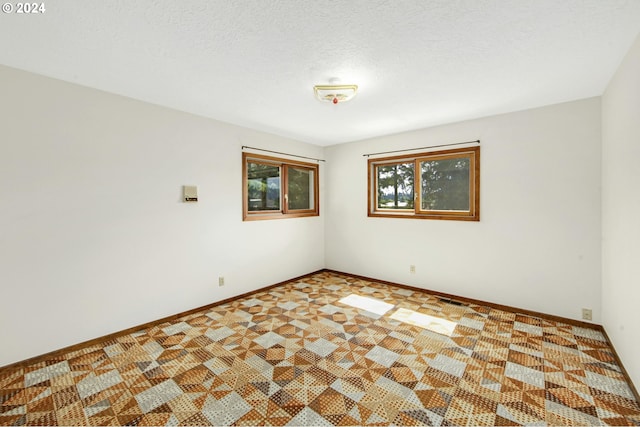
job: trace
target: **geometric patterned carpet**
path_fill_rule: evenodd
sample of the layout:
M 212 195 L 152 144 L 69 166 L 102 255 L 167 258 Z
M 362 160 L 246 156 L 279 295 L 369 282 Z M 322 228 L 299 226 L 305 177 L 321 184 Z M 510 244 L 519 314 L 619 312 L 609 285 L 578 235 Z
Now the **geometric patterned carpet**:
M 92 345 L 25 367 L 0 370 L 0 425 L 506 425 L 640 425 L 640 408 L 613 357 L 611 348 L 601 332 L 478 305 L 455 305 L 428 294 L 324 271 L 250 296 L 97 345 Z M 384 314 L 339 302 L 352 295 L 390 304 Z M 435 332 L 439 326 L 437 318 L 454 330 Z M 402 308 L 405 318 L 393 316 Z

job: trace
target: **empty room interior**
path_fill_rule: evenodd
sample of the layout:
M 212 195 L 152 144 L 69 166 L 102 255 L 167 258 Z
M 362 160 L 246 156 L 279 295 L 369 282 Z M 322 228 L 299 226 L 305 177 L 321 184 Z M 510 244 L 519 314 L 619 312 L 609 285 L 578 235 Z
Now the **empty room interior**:
M 5 2 L 0 21 L 0 425 L 640 425 L 640 224 L 640 167 L 633 162 L 640 153 L 640 0 L 327 1 L 55 1 L 31 3 Z

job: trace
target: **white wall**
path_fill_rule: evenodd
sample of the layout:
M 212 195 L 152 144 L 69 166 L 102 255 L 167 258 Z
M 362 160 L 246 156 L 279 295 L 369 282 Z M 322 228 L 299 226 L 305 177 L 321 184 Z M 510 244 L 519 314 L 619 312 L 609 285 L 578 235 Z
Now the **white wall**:
M 601 231 L 600 182 L 601 162 L 600 98 L 584 100 L 330 147 L 326 150 L 327 164 L 326 197 L 327 201 L 325 257 L 328 268 L 580 320 L 582 307 L 593 308 L 593 322 L 600 323 Z M 373 218 L 367 217 L 367 160 L 362 154 L 481 139 L 481 221 L 476 222 Z M 416 275 L 409 274 L 410 264 L 416 265 Z
M 640 386 L 640 312 L 637 305 L 640 300 L 640 221 L 638 217 L 640 210 L 640 168 L 638 164 L 640 157 L 640 36 L 609 84 L 602 101 L 603 148 L 602 152 L 603 246 L 603 274 L 602 289 L 603 323 L 633 382 Z
M 0 355 L 0 366 L 203 305 L 324 268 L 324 217 L 242 222 L 241 183 L 241 144 L 315 157 L 322 156 L 322 148 L 253 131 L 0 66 Z M 182 185 L 198 185 L 200 200 L 197 204 L 181 203 Z M 217 287 L 218 276 L 226 276 L 226 287 Z M 324 168 L 321 164 L 320 176 L 323 181 Z
M 325 267 L 577 319 L 583 306 L 594 309 L 594 322 L 604 324 L 635 383 L 640 383 L 639 347 L 640 321 L 633 305 L 640 297 L 637 283 L 640 228 L 633 215 L 640 207 L 635 184 L 640 182 L 640 171 L 632 162 L 639 155 L 640 79 L 640 41 L 636 43 L 602 98 L 595 98 L 325 148 L 265 134 L 0 66 L 0 321 L 0 366 L 265 286 Z M 367 218 L 366 213 L 366 153 L 481 139 L 481 222 L 467 222 Z M 241 222 L 241 144 L 329 159 L 321 166 L 321 218 Z M 181 204 L 181 185 L 199 185 L 200 203 Z M 217 287 L 219 275 L 225 275 L 227 286 Z M 602 223 L 600 196 L 601 174 L 603 189 Z M 409 274 L 409 264 L 417 265 L 416 275 Z M 605 240 L 601 254 L 601 223 Z

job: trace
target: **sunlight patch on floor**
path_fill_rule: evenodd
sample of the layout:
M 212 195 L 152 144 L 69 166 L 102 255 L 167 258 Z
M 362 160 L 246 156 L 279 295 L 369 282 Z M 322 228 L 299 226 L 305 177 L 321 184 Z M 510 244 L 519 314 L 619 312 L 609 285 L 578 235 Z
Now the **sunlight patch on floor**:
M 365 297 L 355 294 L 351 294 L 339 300 L 340 303 L 371 312 L 379 315 L 383 315 L 394 307 L 394 305 L 385 302 L 377 299 Z
M 432 316 L 403 308 L 400 308 L 390 316 L 392 319 L 400 321 L 444 335 L 451 336 L 457 324 L 457 323 L 444 319 Z

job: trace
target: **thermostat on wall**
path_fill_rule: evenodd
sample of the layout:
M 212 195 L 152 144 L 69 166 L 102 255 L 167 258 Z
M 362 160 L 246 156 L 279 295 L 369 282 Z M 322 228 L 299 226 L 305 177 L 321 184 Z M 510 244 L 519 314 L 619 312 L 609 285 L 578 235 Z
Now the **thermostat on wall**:
M 197 190 L 197 186 L 183 186 L 184 202 L 197 202 L 198 200 Z

